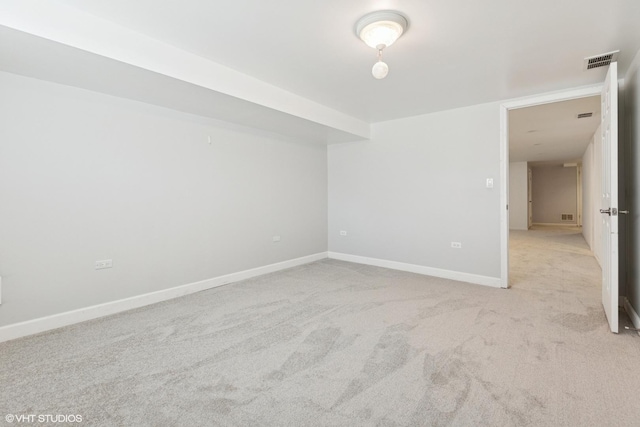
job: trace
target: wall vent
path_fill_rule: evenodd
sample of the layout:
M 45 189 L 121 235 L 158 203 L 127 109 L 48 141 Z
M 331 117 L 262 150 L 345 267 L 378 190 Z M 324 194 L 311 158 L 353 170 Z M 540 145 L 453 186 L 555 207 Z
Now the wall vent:
M 610 63 L 617 61 L 619 50 L 601 54 L 585 58 L 583 68 L 585 71 L 590 69 L 602 67 L 610 65 Z
M 593 116 L 593 112 L 589 112 L 587 113 L 581 113 L 577 115 L 578 120 L 579 119 L 584 118 L 588 118 Z
M 561 214 L 561 221 L 574 221 L 574 214 L 570 213 L 565 213 Z

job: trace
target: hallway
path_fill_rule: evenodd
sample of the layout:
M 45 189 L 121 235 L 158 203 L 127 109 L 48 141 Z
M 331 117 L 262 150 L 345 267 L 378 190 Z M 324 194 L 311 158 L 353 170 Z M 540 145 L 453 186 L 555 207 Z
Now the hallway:
M 509 261 L 510 265 L 510 286 L 521 289 L 568 290 L 579 293 L 582 298 L 596 298 L 600 301 L 601 269 L 581 234 L 581 228 L 573 226 L 537 226 L 532 227 L 529 231 L 511 230 L 510 235 Z
M 596 259 L 586 243 L 579 227 L 569 226 L 545 226 L 537 225 L 526 231 L 510 230 L 510 251 L 509 255 L 510 269 L 510 287 L 514 289 L 533 292 L 537 295 L 548 296 L 542 299 L 549 304 L 548 308 L 563 313 L 567 313 L 567 317 L 586 308 L 588 315 L 581 320 L 580 330 L 587 330 L 602 327 L 607 323 L 601 303 L 601 277 L 602 271 Z M 623 333 L 625 326 L 633 327 L 632 323 L 621 307 L 620 312 L 620 328 Z

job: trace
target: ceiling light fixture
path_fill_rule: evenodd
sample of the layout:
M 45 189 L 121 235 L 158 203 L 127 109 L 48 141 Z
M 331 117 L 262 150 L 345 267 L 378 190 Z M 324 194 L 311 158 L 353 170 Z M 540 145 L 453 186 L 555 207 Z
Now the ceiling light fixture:
M 372 69 L 373 76 L 377 79 L 382 79 L 387 76 L 389 69 L 388 65 L 382 61 L 382 53 L 383 49 L 393 44 L 408 29 L 408 21 L 404 16 L 394 11 L 386 10 L 369 13 L 358 20 L 355 27 L 356 35 L 369 46 L 377 50 L 377 56 L 378 60 L 374 65 Z

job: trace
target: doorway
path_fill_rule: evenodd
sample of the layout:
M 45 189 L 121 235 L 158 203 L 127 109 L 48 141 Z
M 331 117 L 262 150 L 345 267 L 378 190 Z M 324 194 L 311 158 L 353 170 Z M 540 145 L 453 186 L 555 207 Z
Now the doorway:
M 504 207 L 501 210 L 501 286 L 505 288 L 509 287 L 509 209 L 509 170 L 510 158 L 509 153 L 510 149 L 509 138 L 509 112 L 526 108 L 591 97 L 599 97 L 602 89 L 601 85 L 595 86 L 557 93 L 528 98 L 510 102 L 501 105 L 501 112 L 500 116 L 501 126 L 501 142 L 500 146 L 501 152 L 501 205 Z M 538 161 L 544 161 L 544 158 L 539 158 Z M 527 207 L 524 212 L 528 212 L 529 208 Z M 528 178 L 524 178 L 526 183 Z
M 600 94 L 513 109 L 508 112 L 509 198 L 509 261 L 522 260 L 521 247 L 536 247 L 538 251 L 544 250 L 545 243 L 550 252 L 559 248 L 558 243 L 563 242 L 573 251 L 586 252 L 590 257 L 593 247 L 593 224 L 595 204 L 599 191 L 593 186 L 593 182 L 600 182 L 601 177 L 593 166 L 594 161 L 599 163 L 594 146 L 600 147 L 601 99 Z M 549 264 L 544 253 L 540 252 L 537 257 L 528 257 L 526 267 L 535 270 Z M 513 266 L 509 272 L 510 286 L 519 286 L 518 281 L 525 277 L 522 266 Z M 582 230 L 584 212 L 588 228 Z M 569 255 L 560 251 L 557 256 Z

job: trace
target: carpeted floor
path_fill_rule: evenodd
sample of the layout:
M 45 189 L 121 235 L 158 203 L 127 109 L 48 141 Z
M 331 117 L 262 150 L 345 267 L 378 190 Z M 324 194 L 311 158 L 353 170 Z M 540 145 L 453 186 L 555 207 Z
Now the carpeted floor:
M 599 267 L 576 230 L 539 230 L 511 233 L 512 289 L 502 290 L 333 260 L 325 260 L 98 320 L 6 343 L 0 344 L 0 425 L 5 422 L 5 414 L 82 414 L 82 425 L 157 426 L 185 425 L 262 426 L 639 426 L 640 406 L 636 398 L 640 387 L 640 336 L 629 331 L 611 335 L 600 304 Z

